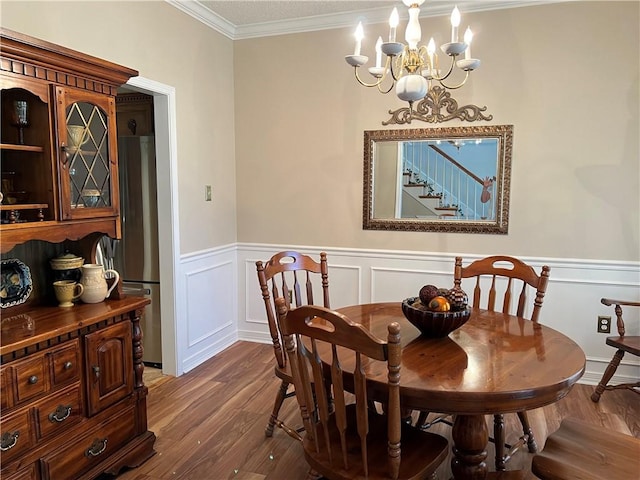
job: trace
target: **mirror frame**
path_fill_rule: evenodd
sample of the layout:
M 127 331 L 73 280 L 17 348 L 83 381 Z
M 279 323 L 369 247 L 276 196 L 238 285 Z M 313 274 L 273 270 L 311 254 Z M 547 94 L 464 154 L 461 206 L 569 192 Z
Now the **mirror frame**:
M 372 130 L 364 132 L 363 229 L 368 230 L 462 233 L 508 234 L 511 167 L 513 140 L 513 125 L 494 125 L 487 126 L 453 127 L 391 130 Z M 416 219 L 377 219 L 373 217 L 373 167 L 375 147 L 376 142 L 428 140 L 433 139 L 455 139 L 458 138 L 489 138 L 498 140 L 498 150 L 496 170 L 496 197 L 495 201 L 496 219 L 488 221 L 473 221 L 436 219 L 432 220 Z

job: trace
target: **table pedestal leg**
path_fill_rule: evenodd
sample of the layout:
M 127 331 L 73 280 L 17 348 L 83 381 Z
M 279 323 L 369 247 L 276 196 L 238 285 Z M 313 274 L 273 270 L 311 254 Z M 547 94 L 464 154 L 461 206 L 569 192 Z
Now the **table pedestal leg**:
M 453 447 L 453 457 L 451 461 L 452 472 L 456 480 L 463 479 L 481 480 L 486 478 L 487 472 L 487 466 L 485 462 L 487 455 L 486 449 L 489 437 L 484 415 L 456 415 L 452 431 Z

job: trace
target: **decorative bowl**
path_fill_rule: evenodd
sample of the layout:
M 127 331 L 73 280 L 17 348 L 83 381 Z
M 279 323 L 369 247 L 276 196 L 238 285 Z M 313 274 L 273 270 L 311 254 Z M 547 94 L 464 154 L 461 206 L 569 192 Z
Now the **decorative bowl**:
M 436 338 L 446 337 L 450 333 L 459 328 L 467 322 L 470 317 L 470 309 L 466 309 L 457 311 L 446 311 L 444 312 L 427 310 L 418 297 L 411 297 L 402 301 L 402 309 L 403 313 L 410 323 L 416 327 L 425 336 Z
M 77 269 L 81 267 L 84 262 L 84 258 L 76 256 L 70 253 L 66 253 L 50 260 L 50 265 L 53 270 L 68 270 Z
M 101 192 L 97 189 L 84 189 L 81 193 L 83 201 L 86 207 L 96 207 L 98 204 L 101 197 Z

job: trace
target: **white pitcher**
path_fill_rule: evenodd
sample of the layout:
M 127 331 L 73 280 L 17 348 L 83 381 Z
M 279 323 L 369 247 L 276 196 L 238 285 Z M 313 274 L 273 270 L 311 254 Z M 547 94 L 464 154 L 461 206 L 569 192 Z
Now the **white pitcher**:
M 103 301 L 109 296 L 111 292 L 116 286 L 120 277 L 117 271 L 110 269 L 105 271 L 103 266 L 99 264 L 84 264 L 82 267 L 82 276 L 80 282 L 83 286 L 83 292 L 79 299 L 86 303 L 98 303 Z M 110 273 L 116 277 L 110 289 L 106 281 L 106 273 Z

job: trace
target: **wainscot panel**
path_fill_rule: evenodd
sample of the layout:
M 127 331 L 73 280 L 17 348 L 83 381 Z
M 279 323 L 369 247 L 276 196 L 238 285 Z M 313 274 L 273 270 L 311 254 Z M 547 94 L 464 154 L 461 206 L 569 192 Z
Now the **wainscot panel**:
M 284 250 L 296 250 L 318 259 L 321 251 L 327 252 L 329 268 L 329 284 L 332 309 L 352 304 L 389 301 L 398 301 L 417 294 L 421 286 L 430 283 L 440 287 L 450 287 L 453 283 L 454 257 L 460 255 L 468 262 L 481 257 L 466 253 L 454 254 L 375 250 L 347 249 L 284 245 L 237 244 L 237 253 L 238 273 L 238 324 L 237 335 L 239 339 L 266 343 L 270 342 L 262 298 L 259 289 L 255 266 L 257 260 L 267 261 L 274 253 Z M 551 266 L 551 273 L 540 321 L 549 326 L 566 334 L 582 347 L 587 357 L 587 367 L 580 383 L 597 384 L 614 351 L 605 345 L 606 334 L 596 333 L 597 315 L 610 315 L 615 319 L 614 310 L 599 303 L 602 297 L 637 300 L 640 283 L 640 262 L 598 261 L 591 260 L 519 257 L 538 270 L 543 265 Z M 635 358 L 625 358 L 613 379 L 620 382 L 640 378 L 640 365 Z M 639 313 L 629 310 L 627 321 L 629 335 L 640 335 Z M 471 292 L 472 287 L 467 284 L 466 289 Z
M 237 293 L 237 264 L 235 247 L 226 247 L 199 252 L 181 257 L 181 270 L 180 293 L 177 297 L 180 314 L 178 318 L 184 319 L 183 324 L 176 325 L 179 366 L 182 370 L 179 374 L 189 371 L 237 341 L 238 298 Z

